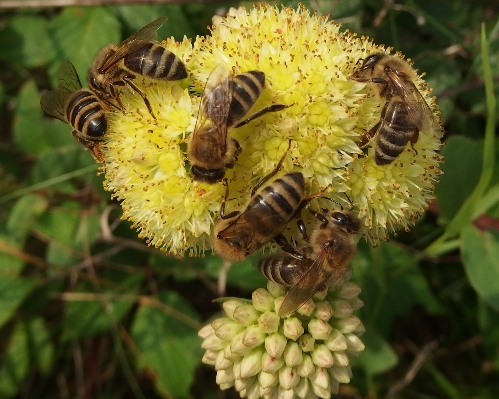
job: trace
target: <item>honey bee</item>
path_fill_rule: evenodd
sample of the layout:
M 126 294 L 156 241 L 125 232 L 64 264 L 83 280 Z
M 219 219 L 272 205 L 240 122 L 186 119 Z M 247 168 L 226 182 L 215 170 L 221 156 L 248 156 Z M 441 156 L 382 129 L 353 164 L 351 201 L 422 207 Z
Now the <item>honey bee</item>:
M 380 97 L 387 99 L 381 113 L 380 121 L 367 132 L 359 143 L 359 147 L 364 146 L 373 136 L 377 134 L 375 149 L 375 161 L 377 165 L 386 165 L 392 163 L 404 150 L 409 141 L 413 149 L 419 137 L 419 132 L 431 132 L 438 137 L 442 137 L 442 132 L 435 119 L 430 108 L 414 83 L 418 73 L 404 60 L 395 56 L 390 56 L 384 53 L 377 52 L 364 59 L 362 65 L 352 73 L 351 78 L 359 82 L 367 82 L 374 83 Z
M 348 270 L 348 266 L 355 254 L 356 250 L 357 234 L 360 228 L 360 220 L 350 211 L 333 211 L 325 215 L 315 212 L 314 213 L 321 224 L 311 233 L 310 245 L 301 250 L 303 257 L 300 259 L 287 254 L 272 255 L 259 261 L 259 269 L 266 278 L 279 284 L 291 287 L 278 311 L 280 316 L 293 312 L 301 306 L 317 292 L 325 287 L 325 283 L 337 283 L 343 279 Z
M 256 70 L 247 72 L 234 76 L 230 72 L 227 67 L 221 64 L 214 69 L 208 79 L 202 97 L 196 125 L 188 146 L 188 157 L 191 162 L 191 172 L 193 179 L 211 184 L 221 181 L 225 174 L 226 168 L 232 168 L 241 150 L 239 143 L 234 139 L 227 136 L 228 129 L 240 127 L 269 112 L 280 111 L 288 106 L 281 104 L 274 104 L 264 108 L 242 121 L 239 120 L 245 115 L 258 99 L 265 86 L 265 73 Z
M 72 133 L 75 139 L 91 151 L 95 159 L 99 162 L 103 162 L 104 157 L 97 143 L 103 140 L 107 130 L 107 121 L 103 107 L 97 96 L 87 89 L 83 89 L 75 68 L 69 61 L 64 61 L 61 65 L 58 71 L 58 85 L 57 90 L 50 91 L 42 94 L 40 105 L 45 112 L 71 125 L 74 129 Z
M 138 75 L 161 81 L 181 80 L 187 77 L 187 72 L 185 66 L 179 57 L 152 40 L 155 36 L 157 31 L 168 18 L 160 17 L 138 31 L 118 45 L 110 44 L 101 49 L 94 58 L 87 76 L 89 87 L 98 97 L 108 105 L 123 110 L 123 105 L 120 99 L 119 88 L 126 85 L 141 96 L 151 116 L 155 118 L 149 101 L 143 91 L 139 89 L 133 81 Z

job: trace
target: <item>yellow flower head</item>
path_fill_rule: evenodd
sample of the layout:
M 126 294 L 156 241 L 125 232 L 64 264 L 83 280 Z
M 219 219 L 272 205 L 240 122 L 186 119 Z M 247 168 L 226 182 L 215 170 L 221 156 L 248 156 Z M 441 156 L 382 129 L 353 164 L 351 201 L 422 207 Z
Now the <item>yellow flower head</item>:
M 192 181 L 186 147 L 195 128 L 203 91 L 211 72 L 222 63 L 234 76 L 257 69 L 265 74 L 265 88 L 248 115 L 271 104 L 284 104 L 289 107 L 277 112 L 270 112 L 244 126 L 229 128 L 228 136 L 238 141 L 242 150 L 232 169 L 227 169 L 230 192 L 227 211 L 240 209 L 249 199 L 252 186 L 275 167 L 291 141 L 291 149 L 285 158 L 281 172 L 300 171 L 305 178 L 307 195 L 325 190 L 324 195 L 353 209 L 362 221 L 364 234 L 371 240 L 385 239 L 388 231 L 411 226 L 432 198 L 435 183 L 440 173 L 438 168 L 440 140 L 433 132 L 421 132 L 413 150 L 410 145 L 390 165 L 376 165 L 374 158 L 374 144 L 359 149 L 360 138 L 379 121 L 386 98 L 377 95 L 372 83 L 353 80 L 351 74 L 370 53 L 387 51 L 366 38 L 339 31 L 339 26 L 301 7 L 297 10 L 261 4 L 250 10 L 234 9 L 224 18 L 218 19 L 209 36 L 179 43 L 167 39 L 163 44 L 185 63 L 190 77 L 181 81 L 161 82 L 140 78 L 133 80 L 146 94 L 156 119 L 151 116 L 140 96 L 126 89 L 122 91 L 121 100 L 125 106 L 124 112 L 109 112 L 109 128 L 104 146 L 106 186 L 122 203 L 125 218 L 129 219 L 150 244 L 174 254 L 182 254 L 187 250 L 196 255 L 211 248 L 210 235 L 225 189 L 222 183 L 210 184 Z M 436 107 L 421 79 L 413 82 L 436 115 Z M 312 204 L 317 208 L 332 207 L 331 201 L 321 198 Z

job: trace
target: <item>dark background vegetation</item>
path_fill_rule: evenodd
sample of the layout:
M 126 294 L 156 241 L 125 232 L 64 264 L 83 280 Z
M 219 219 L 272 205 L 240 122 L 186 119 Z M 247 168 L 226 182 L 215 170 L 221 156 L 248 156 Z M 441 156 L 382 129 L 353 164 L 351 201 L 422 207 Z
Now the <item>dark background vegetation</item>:
M 102 187 L 102 179 L 90 154 L 74 141 L 66 124 L 44 116 L 39 106 L 40 92 L 54 87 L 54 76 L 62 60 L 71 60 L 82 78 L 98 48 L 110 42 L 117 43 L 162 14 L 170 17 L 159 33 L 160 37 L 207 34 L 212 15 L 240 2 L 170 5 L 136 5 L 53 8 L 3 8 L 0 3 L 0 398 L 236 398 L 235 391 L 219 392 L 213 370 L 200 364 L 202 354 L 196 330 L 220 309 L 213 300 L 220 260 L 208 254 L 204 259 L 174 259 L 146 246 L 126 222 L 120 222 L 120 207 Z M 373 249 L 362 241 L 353 267 L 366 304 L 360 315 L 368 331 L 363 337 L 367 349 L 355 363 L 353 383 L 342 388 L 342 398 L 464 398 L 489 399 L 499 397 L 499 192 L 495 116 L 492 85 L 499 77 L 499 2 L 474 0 L 396 1 L 366 0 L 305 0 L 304 5 L 341 23 L 345 29 L 371 36 L 375 42 L 396 48 L 412 59 L 434 89 L 446 131 L 444 174 L 437 189 L 437 200 L 414 228 Z M 264 285 L 253 258 L 231 269 L 227 293 L 248 298 L 252 289 Z M 282 1 L 286 5 L 296 6 L 298 1 Z M 481 24 L 485 29 L 481 49 Z

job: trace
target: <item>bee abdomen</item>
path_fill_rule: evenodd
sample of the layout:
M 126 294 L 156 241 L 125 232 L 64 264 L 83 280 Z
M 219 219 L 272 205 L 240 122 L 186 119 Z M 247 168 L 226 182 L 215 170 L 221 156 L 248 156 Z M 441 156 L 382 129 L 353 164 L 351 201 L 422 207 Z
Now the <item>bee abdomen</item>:
M 277 179 L 270 185 L 265 188 L 260 194 L 267 205 L 274 209 L 276 213 L 281 214 L 284 218 L 289 220 L 293 215 L 300 204 L 302 200 L 304 191 L 304 181 L 302 173 L 298 172 L 292 172 L 294 173 L 289 173 Z
M 150 42 L 141 48 L 127 55 L 124 60 L 125 66 L 132 71 L 137 73 L 154 79 L 171 81 L 183 79 L 187 77 L 187 72 L 184 63 L 173 53 L 156 43 Z
M 91 92 L 87 90 L 79 90 L 72 95 L 69 99 L 66 106 L 66 116 L 67 120 L 75 129 L 91 139 L 98 140 L 107 132 L 107 120 L 105 116 L 104 110 L 98 98 Z
M 265 86 L 265 74 L 260 71 L 248 71 L 234 77 L 231 83 L 232 99 L 229 112 L 228 123 L 229 127 L 233 125 L 243 117 L 258 99 Z
M 259 270 L 266 278 L 276 283 L 287 286 L 293 286 L 298 282 L 302 274 L 297 260 L 293 257 L 284 255 L 285 256 L 272 256 L 262 259 L 259 263 Z

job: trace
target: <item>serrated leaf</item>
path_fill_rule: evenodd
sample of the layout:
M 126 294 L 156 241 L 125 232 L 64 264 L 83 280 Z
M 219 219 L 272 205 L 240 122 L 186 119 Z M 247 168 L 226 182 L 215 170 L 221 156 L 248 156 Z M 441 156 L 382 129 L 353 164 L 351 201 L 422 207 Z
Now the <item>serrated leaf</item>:
M 189 389 L 194 379 L 194 372 L 201 359 L 202 351 L 200 347 L 201 341 L 197 335 L 197 328 L 193 327 L 199 318 L 182 297 L 174 292 L 167 292 L 160 296 L 162 301 L 177 312 L 175 316 L 155 307 L 141 307 L 137 313 L 131 333 L 137 347 L 141 351 L 142 366 L 154 372 L 156 386 L 165 396 L 177 398 L 190 398 Z
M 380 374 L 395 366 L 398 362 L 398 358 L 388 342 L 375 332 L 375 328 L 366 325 L 366 333 L 362 335 L 362 341 L 365 345 L 365 349 L 361 353 L 357 361 L 355 361 L 362 365 L 367 374 L 372 375 Z
M 444 157 L 446 162 L 442 165 L 443 173 L 440 179 L 440 183 L 436 187 L 436 195 L 441 211 L 442 218 L 446 221 L 451 220 L 472 192 L 481 172 L 482 146 L 482 142 L 473 141 L 467 137 L 450 137 L 441 152 Z
M 0 327 L 10 318 L 17 308 L 31 291 L 35 284 L 35 280 L 24 278 L 15 277 L 5 273 L 6 270 L 0 269 L 1 274 L 0 283 Z
M 463 262 L 467 275 L 471 284 L 482 299 L 499 312 L 499 232 L 492 230 L 487 230 L 481 231 L 473 226 L 467 226 L 462 230 L 461 239 L 461 246 Z
M 7 227 L 14 240 L 23 243 L 29 231 L 31 229 L 35 219 L 45 211 L 48 205 L 46 198 L 33 194 L 29 194 L 19 199 L 15 204 L 9 216 L 7 223 Z
M 24 66 L 30 68 L 38 67 L 46 63 L 53 58 L 55 54 L 54 47 L 48 33 L 47 24 L 46 19 L 32 15 L 18 15 L 11 19 L 5 29 L 0 32 L 0 47 L 2 50 L 0 53 L 0 59 L 18 62 Z
M 83 85 L 85 87 L 86 74 L 87 70 L 96 54 L 101 48 L 111 43 L 119 44 L 120 40 L 120 25 L 114 13 L 111 9 L 104 7 L 88 7 L 84 8 L 72 7 L 64 8 L 61 13 L 54 17 L 50 26 L 50 32 L 57 46 L 60 61 L 64 60 L 68 60 L 74 64 L 77 70 Z M 54 67 L 54 75 L 59 66 L 59 62 Z

